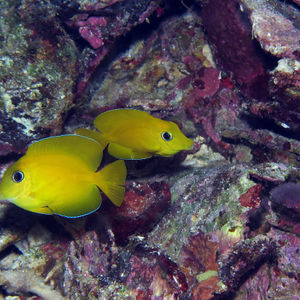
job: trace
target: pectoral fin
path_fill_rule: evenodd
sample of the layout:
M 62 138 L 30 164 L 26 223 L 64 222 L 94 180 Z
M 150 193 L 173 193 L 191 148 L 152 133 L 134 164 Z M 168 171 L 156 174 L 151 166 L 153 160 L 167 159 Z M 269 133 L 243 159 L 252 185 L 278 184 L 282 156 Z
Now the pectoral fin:
M 43 206 L 45 207 L 42 207 L 32 210 L 33 212 L 37 213 L 51 215 L 55 213 L 47 206 Z
M 143 159 L 150 158 L 152 155 L 148 153 L 142 152 L 137 152 L 130 148 L 125 147 L 115 143 L 110 143 L 108 147 L 108 153 L 113 156 L 119 159 L 129 160 L 138 159 Z

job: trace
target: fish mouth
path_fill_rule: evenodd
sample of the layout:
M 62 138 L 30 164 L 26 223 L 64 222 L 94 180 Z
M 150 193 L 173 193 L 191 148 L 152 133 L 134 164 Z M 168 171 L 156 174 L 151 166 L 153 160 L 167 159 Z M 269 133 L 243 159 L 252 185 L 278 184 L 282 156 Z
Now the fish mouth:
M 194 142 L 192 141 L 191 143 L 189 140 L 188 144 L 187 142 L 184 148 L 183 147 L 179 150 L 181 151 L 184 150 L 188 151 L 186 150 L 193 150 L 194 146 Z

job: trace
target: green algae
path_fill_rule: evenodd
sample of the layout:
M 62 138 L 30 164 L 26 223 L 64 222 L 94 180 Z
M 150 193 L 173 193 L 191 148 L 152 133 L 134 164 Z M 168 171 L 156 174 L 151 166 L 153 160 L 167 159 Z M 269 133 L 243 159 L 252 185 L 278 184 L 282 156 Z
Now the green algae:
M 203 273 L 197 275 L 196 278 L 198 282 L 200 282 L 210 279 L 212 277 L 214 277 L 218 275 L 217 271 L 213 270 L 208 270 Z

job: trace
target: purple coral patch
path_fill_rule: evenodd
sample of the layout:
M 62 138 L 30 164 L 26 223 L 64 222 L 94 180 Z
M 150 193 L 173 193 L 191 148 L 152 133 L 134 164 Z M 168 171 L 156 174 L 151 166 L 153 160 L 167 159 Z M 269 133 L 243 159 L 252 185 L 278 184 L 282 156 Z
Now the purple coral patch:
M 295 183 L 289 182 L 291 183 L 286 183 L 279 186 L 275 188 L 271 191 L 271 195 L 276 204 L 287 208 L 292 209 L 299 214 L 300 214 L 300 185 L 299 183 Z
M 79 27 L 80 25 L 79 31 L 82 37 L 88 41 L 94 49 L 101 47 L 104 43 L 102 38 L 101 29 L 107 25 L 107 20 L 103 17 L 91 17 L 86 21 L 82 21 L 78 22 Z

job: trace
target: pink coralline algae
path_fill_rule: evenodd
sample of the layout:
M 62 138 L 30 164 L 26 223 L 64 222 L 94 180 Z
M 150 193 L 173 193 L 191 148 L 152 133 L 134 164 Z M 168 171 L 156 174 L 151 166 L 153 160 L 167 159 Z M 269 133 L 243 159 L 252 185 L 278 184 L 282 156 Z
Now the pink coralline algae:
M 100 47 L 104 44 L 101 33 L 101 28 L 106 26 L 107 22 L 105 18 L 103 17 L 91 17 L 84 21 L 78 21 L 79 31 L 82 37 L 88 41 L 94 49 L 96 49 Z
M 132 4 L 128 10 L 126 1 L 118 1 L 118 9 L 113 12 L 110 10 L 104 10 L 108 7 L 102 7 L 96 4 L 93 4 L 88 7 L 88 11 L 100 15 L 99 17 L 91 16 L 87 13 L 76 15 L 66 23 L 71 27 L 78 28 L 81 36 L 88 41 L 93 48 L 97 49 L 105 44 L 107 46 L 112 43 L 114 39 L 130 31 L 130 29 L 138 24 L 142 23 L 156 11 L 159 9 L 159 1 L 142 1 L 137 5 Z
M 191 77 L 190 80 L 191 85 L 194 87 L 193 92 L 194 96 L 198 98 L 205 98 L 213 96 L 218 90 L 220 86 L 220 71 L 216 69 L 212 68 L 201 68 L 203 69 L 196 70 Z M 182 79 L 179 83 L 179 86 L 182 85 Z

